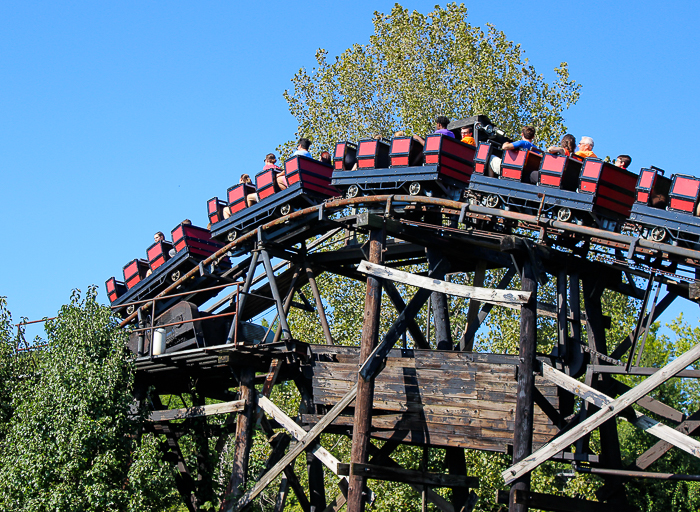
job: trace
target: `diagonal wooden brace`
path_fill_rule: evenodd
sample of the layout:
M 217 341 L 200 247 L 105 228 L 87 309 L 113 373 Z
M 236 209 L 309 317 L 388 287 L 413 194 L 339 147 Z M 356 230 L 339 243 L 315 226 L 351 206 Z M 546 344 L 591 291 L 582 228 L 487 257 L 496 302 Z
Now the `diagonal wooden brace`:
M 316 439 L 331 422 L 355 399 L 357 392 L 357 384 L 355 384 L 345 396 L 328 412 L 324 418 L 299 440 L 277 464 L 258 480 L 255 486 L 244 494 L 238 501 L 235 506 L 226 507 L 225 512 L 229 512 L 233 511 L 238 512 L 246 506 L 261 492 L 300 454 L 306 449 L 310 447 Z
M 633 409 L 630 409 L 635 417 L 628 420 L 637 427 L 695 456 L 700 458 L 700 442 L 676 430 L 646 416 Z M 552 382 L 602 409 L 614 400 L 601 392 L 543 363 L 543 376 Z M 620 417 L 627 419 L 624 415 Z
M 358 271 L 376 277 L 395 281 L 440 293 L 468 298 L 511 308 L 518 309 L 529 300 L 530 292 L 515 290 L 504 290 L 474 287 L 452 283 L 432 278 L 417 275 L 376 264 L 363 260 L 358 267 Z
M 700 344 L 697 344 L 685 353 L 674 360 L 632 389 L 609 403 L 595 414 L 591 416 L 577 426 L 556 439 L 545 445 L 537 451 L 501 473 L 506 483 L 510 483 L 534 469 L 544 462 L 622 411 L 700 358 Z

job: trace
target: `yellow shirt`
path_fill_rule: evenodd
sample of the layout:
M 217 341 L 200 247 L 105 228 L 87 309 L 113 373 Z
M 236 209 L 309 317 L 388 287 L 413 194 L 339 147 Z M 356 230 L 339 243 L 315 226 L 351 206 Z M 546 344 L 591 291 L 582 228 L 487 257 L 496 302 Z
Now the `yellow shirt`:
M 475 140 L 473 137 L 469 136 L 465 136 L 465 137 L 461 139 L 461 142 L 469 144 L 473 146 L 476 146 Z
M 593 151 L 580 150 L 574 154 L 583 158 L 598 158 Z

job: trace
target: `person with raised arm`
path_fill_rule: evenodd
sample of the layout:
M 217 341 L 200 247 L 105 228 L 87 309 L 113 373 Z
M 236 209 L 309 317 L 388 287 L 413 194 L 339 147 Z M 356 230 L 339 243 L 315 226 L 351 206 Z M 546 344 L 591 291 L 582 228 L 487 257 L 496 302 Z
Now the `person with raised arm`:
M 505 151 L 512 150 L 518 151 L 525 150 L 538 149 L 534 142 L 533 142 L 536 132 L 534 127 L 527 125 L 522 127 L 521 132 L 521 140 L 514 142 L 507 142 L 502 145 L 502 149 Z M 500 176 L 502 159 L 496 156 L 492 156 L 489 163 L 491 171 L 496 175 Z
M 576 142 L 575 137 L 571 134 L 566 134 L 562 139 L 559 146 L 553 146 L 549 147 L 547 151 L 548 153 L 566 156 L 572 156 L 575 152 L 576 146 Z

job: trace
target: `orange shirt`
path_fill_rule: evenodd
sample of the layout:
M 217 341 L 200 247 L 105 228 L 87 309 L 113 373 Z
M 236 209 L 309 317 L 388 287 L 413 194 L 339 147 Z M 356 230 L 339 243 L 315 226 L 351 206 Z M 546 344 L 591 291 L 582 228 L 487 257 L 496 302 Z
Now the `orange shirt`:
M 469 144 L 473 146 L 476 146 L 475 140 L 474 138 L 469 136 L 465 136 L 465 137 L 461 139 L 461 142 Z
M 574 154 L 583 158 L 598 158 L 593 151 L 580 150 Z

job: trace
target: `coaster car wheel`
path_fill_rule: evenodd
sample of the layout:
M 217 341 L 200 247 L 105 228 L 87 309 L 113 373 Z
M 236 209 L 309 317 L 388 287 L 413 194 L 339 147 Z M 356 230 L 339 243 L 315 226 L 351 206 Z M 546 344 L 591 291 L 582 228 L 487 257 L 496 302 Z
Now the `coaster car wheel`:
M 129 315 L 133 314 L 135 310 L 135 305 L 132 304 L 132 305 L 127 306 L 126 311 Z
M 292 210 L 291 206 L 289 203 L 285 203 L 279 207 L 279 211 L 282 216 L 285 216 L 290 214 Z
M 233 242 L 237 238 L 238 234 L 236 230 L 234 229 L 227 234 L 227 239 L 229 242 Z
M 421 193 L 422 189 L 421 183 L 417 182 L 413 182 L 409 185 L 408 189 L 409 195 L 413 196 L 417 196 Z
M 358 196 L 360 192 L 360 190 L 358 186 L 354 184 L 349 186 L 346 192 L 346 197 L 349 198 L 353 198 Z
M 665 240 L 667 235 L 665 228 L 657 226 L 648 231 L 647 238 L 654 242 L 661 242 Z
M 181 276 L 181 272 L 178 270 L 177 270 L 170 275 L 171 280 L 174 282 L 178 281 L 179 280 Z
M 489 208 L 494 208 L 498 207 L 501 202 L 501 200 L 499 196 L 495 194 L 489 194 L 484 197 L 482 201 L 484 206 L 488 207 Z
M 569 222 L 572 218 L 572 212 L 570 208 L 566 207 L 562 207 L 557 210 L 557 220 L 561 222 Z

